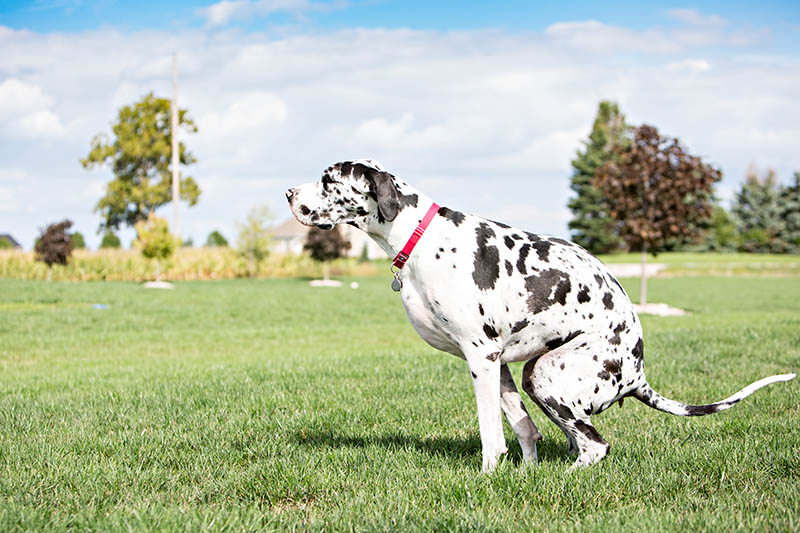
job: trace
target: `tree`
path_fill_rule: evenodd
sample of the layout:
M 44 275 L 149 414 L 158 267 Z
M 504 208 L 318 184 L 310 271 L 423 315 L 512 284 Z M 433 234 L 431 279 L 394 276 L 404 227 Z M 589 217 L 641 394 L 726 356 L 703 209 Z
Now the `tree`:
M 207 240 L 205 244 L 206 247 L 227 247 L 229 244 L 227 240 L 219 231 L 215 230 L 208 235 Z
M 661 137 L 654 126 L 643 125 L 633 129 L 631 144 L 614 146 L 614 155 L 596 173 L 592 184 L 602 191 L 612 217 L 616 220 L 619 233 L 630 248 L 641 251 L 642 263 L 641 286 L 641 305 L 646 304 L 646 254 L 662 251 L 670 242 L 688 242 L 697 239 L 703 228 L 708 225 L 712 213 L 714 184 L 721 179 L 721 172 L 686 152 L 677 139 Z
M 703 241 L 699 248 L 702 251 L 727 252 L 736 251 L 739 240 L 739 236 L 734 221 L 728 212 L 721 205 L 715 205 L 712 212 L 710 226 L 703 236 Z
M 570 187 L 577 195 L 569 201 L 568 206 L 574 215 L 568 225 L 571 231 L 571 239 L 593 253 L 597 254 L 610 252 L 620 248 L 623 243 L 616 230 L 615 222 L 610 215 L 602 193 L 591 182 L 597 170 L 605 164 L 613 155 L 613 147 L 626 143 L 625 134 L 626 127 L 624 116 L 620 112 L 617 104 L 609 101 L 601 101 L 598 107 L 598 111 L 588 140 L 583 143 L 585 147 L 583 151 L 578 151 L 575 158 L 571 161 L 574 170 L 571 179 Z
M 113 142 L 103 135 L 98 135 L 92 140 L 90 154 L 80 162 L 87 169 L 109 163 L 115 177 L 107 186 L 106 194 L 96 205 L 94 211 L 100 213 L 103 218 L 99 231 L 119 229 L 122 224 L 133 226 L 138 222 L 144 220 L 159 207 L 172 200 L 171 153 L 170 99 L 156 98 L 151 92 L 140 101 L 120 109 L 116 122 L 112 126 L 114 137 Z M 201 192 L 193 178 L 187 176 L 180 180 L 180 198 L 192 206 L 197 203 Z M 178 123 L 187 131 L 196 132 L 197 128 L 185 109 L 179 109 Z M 188 165 L 196 162 L 183 143 L 179 143 L 179 156 L 181 165 Z
M 14 246 L 10 240 L 4 236 L 0 236 L 0 249 L 12 249 L 15 247 Z
M 51 281 L 52 277 L 52 268 L 54 264 L 66 265 L 72 252 L 73 244 L 71 237 L 68 231 L 72 224 L 70 220 L 66 219 L 58 223 L 51 224 L 42 232 L 37 240 L 34 248 L 36 256 L 36 260 L 46 263 L 48 267 L 47 281 Z
M 740 189 L 736 192 L 731 210 L 735 220 L 740 237 L 739 249 L 744 252 L 759 253 L 785 253 L 789 246 L 782 239 L 786 231 L 782 210 L 782 191 L 774 170 L 769 169 L 763 177 L 759 177 L 757 168 L 750 166 Z
M 342 234 L 338 226 L 334 226 L 332 230 L 324 230 L 317 227 L 313 227 L 308 231 L 303 248 L 308 251 L 313 259 L 323 264 L 324 280 L 329 280 L 329 262 L 340 257 L 344 257 L 347 251 L 351 248 L 351 244 Z
M 236 223 L 239 233 L 236 244 L 236 248 L 241 255 L 249 260 L 251 264 L 251 276 L 256 276 L 259 263 L 268 256 L 270 247 L 272 243 L 272 236 L 271 223 L 273 219 L 268 206 L 259 206 L 250 210 L 244 223 Z
M 84 236 L 79 232 L 75 232 L 71 234 L 71 238 L 73 249 L 85 249 L 86 247 Z
M 107 230 L 103 235 L 100 245 L 100 248 L 121 248 L 121 242 L 118 236 L 114 232 Z
M 137 238 L 134 242 L 134 246 L 140 250 L 143 256 L 149 259 L 155 259 L 156 265 L 156 281 L 161 281 L 161 261 L 170 257 L 174 252 L 178 244 L 177 239 L 170 233 L 167 221 L 150 213 L 147 220 L 143 220 L 136 223 L 135 228 L 137 232 Z
M 782 240 L 786 243 L 790 252 L 795 253 L 800 252 L 800 172 L 794 172 L 794 183 L 784 188 L 781 195 L 781 205 L 782 217 L 784 224 L 784 235 Z

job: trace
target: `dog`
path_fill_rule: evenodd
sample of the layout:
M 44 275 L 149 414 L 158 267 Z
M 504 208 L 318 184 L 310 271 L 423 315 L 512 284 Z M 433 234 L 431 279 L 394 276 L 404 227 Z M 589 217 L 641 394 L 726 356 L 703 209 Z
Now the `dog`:
M 610 447 L 591 423 L 589 417 L 630 396 L 653 408 L 679 416 L 702 416 L 728 409 L 763 386 L 793 379 L 795 374 L 777 375 L 759 380 L 724 400 L 706 405 L 688 405 L 660 396 L 647 383 L 644 372 L 644 344 L 641 323 L 626 292 L 602 262 L 581 247 L 566 240 L 522 231 L 507 225 L 438 206 L 432 199 L 388 172 L 375 160 L 356 160 L 328 166 L 319 181 L 304 184 L 285 192 L 291 211 L 301 224 L 329 229 L 344 222 L 364 231 L 395 259 L 393 288 L 401 293 L 402 304 L 416 332 L 432 347 L 467 360 L 476 396 L 482 451 L 482 470 L 491 471 L 507 450 L 502 425 L 502 410 L 518 438 L 525 462 L 537 462 L 536 442 L 542 438 L 524 406 L 507 364 L 523 361 L 522 388 L 534 402 L 566 435 L 570 451 L 578 454 L 572 468 L 592 465 L 607 455 Z

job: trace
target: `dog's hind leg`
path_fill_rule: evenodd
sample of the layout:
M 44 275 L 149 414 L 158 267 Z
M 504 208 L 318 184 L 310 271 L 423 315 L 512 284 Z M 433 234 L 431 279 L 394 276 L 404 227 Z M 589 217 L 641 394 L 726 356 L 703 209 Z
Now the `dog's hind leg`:
M 608 352 L 608 345 L 595 338 L 584 338 L 580 337 L 526 364 L 523 370 L 522 387 L 542 410 L 566 435 L 572 448 L 576 449 L 578 456 L 573 467 L 592 465 L 607 455 L 610 447 L 591 424 L 590 415 L 601 411 L 615 401 L 619 390 L 617 386 L 621 379 L 621 366 L 607 365 L 615 374 L 609 373 L 608 379 L 598 378 L 604 371 L 604 361 L 612 356 Z M 600 352 L 608 355 L 599 356 Z
M 541 439 L 541 435 L 532 421 L 519 394 L 511 373 L 507 365 L 503 364 L 500 369 L 501 406 L 509 423 L 517 436 L 523 455 L 523 462 L 535 463 L 537 459 L 536 442 Z

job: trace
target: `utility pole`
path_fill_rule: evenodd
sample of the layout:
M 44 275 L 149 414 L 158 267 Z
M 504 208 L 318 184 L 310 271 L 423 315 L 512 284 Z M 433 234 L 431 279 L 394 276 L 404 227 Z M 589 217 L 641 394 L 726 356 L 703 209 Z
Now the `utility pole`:
M 173 97 L 171 107 L 171 133 L 172 167 L 172 190 L 174 217 L 173 228 L 173 232 L 176 237 L 180 238 L 179 212 L 179 148 L 177 136 L 178 130 L 178 105 L 177 101 L 178 91 L 177 62 L 177 54 L 173 54 Z

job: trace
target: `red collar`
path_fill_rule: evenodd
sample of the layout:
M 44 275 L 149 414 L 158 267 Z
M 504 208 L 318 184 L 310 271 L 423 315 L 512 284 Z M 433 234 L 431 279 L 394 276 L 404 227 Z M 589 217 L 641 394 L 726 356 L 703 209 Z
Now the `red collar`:
M 393 266 L 402 269 L 409 257 L 412 251 L 420 239 L 435 215 L 439 211 L 439 206 L 434 201 L 420 223 L 416 228 L 401 251 L 396 256 L 393 261 Z

